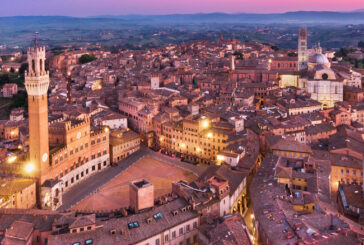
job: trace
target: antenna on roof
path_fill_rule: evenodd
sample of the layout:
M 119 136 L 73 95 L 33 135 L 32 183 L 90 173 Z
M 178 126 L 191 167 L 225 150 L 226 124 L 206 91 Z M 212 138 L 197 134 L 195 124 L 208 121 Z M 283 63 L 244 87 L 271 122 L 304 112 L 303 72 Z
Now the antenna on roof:
M 37 37 L 39 33 L 40 32 L 35 32 L 34 35 L 34 42 L 36 48 L 37 46 Z

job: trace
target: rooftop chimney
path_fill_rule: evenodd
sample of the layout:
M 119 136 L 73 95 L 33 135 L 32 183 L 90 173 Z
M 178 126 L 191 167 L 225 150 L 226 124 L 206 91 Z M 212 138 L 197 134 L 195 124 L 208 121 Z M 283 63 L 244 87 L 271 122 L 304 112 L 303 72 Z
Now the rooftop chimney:
M 132 210 L 137 213 L 141 210 L 153 207 L 154 205 L 154 186 L 148 181 L 144 179 L 139 179 L 141 180 L 136 180 L 132 182 L 130 182 L 129 187 L 130 187 L 129 192 L 130 206 L 131 210 Z

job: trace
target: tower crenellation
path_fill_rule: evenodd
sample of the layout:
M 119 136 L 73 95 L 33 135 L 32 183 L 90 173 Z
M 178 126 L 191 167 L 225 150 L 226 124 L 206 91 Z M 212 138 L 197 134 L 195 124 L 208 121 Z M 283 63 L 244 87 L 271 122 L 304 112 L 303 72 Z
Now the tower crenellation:
M 48 73 L 45 69 L 45 67 L 46 51 L 44 46 L 40 47 L 34 47 L 28 48 L 27 56 L 27 60 L 29 65 L 27 76 L 43 76 L 48 74 Z
M 36 47 L 28 48 L 27 58 L 28 64 L 28 70 L 25 74 L 25 84 L 27 91 L 28 95 L 35 96 L 43 95 L 47 94 L 48 89 L 49 85 L 49 72 L 45 68 L 46 51 L 44 46 L 40 47 L 34 46 Z

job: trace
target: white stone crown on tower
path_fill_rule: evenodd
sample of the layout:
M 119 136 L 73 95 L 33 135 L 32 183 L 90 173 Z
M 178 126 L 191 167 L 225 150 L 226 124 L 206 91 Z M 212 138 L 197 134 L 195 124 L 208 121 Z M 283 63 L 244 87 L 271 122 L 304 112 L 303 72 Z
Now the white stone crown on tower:
M 48 89 L 49 83 L 49 72 L 45 70 L 45 46 L 39 47 L 36 46 L 28 48 L 27 56 L 28 66 L 28 72 L 25 73 L 25 84 L 28 95 L 34 96 L 38 95 L 42 95 L 46 94 Z

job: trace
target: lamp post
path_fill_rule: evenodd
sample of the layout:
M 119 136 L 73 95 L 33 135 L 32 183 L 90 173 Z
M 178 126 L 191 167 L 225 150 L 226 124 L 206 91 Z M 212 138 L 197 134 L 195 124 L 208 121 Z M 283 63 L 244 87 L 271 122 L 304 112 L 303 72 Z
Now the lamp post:
M 35 171 L 35 165 L 31 162 L 27 163 L 24 167 L 24 169 L 25 173 L 30 175 L 31 174 Z

